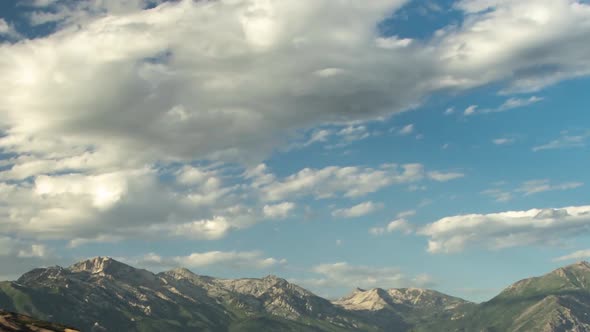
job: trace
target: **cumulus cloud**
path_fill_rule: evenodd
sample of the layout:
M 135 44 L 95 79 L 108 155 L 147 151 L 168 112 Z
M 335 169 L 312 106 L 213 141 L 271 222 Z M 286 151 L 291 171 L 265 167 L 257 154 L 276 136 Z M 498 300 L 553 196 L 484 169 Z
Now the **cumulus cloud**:
M 186 256 L 179 256 L 165 257 L 152 253 L 145 256 L 137 260 L 137 264 L 143 266 L 153 267 L 166 269 L 179 267 L 199 269 L 199 268 L 212 267 L 230 269 L 265 269 L 282 264 L 286 264 L 286 260 L 282 259 L 277 259 L 270 257 L 264 257 L 262 252 L 256 251 L 248 251 L 244 252 L 232 251 L 227 252 L 219 251 L 210 251 L 212 252 L 193 253 Z
M 429 238 L 427 250 L 431 253 L 455 253 L 463 251 L 467 247 L 482 247 L 490 249 L 497 249 L 529 245 L 555 245 L 563 243 L 569 238 L 588 233 L 590 229 L 590 206 L 574 206 L 554 209 L 534 209 L 523 211 L 511 211 L 488 214 L 471 214 L 446 217 L 423 227 L 417 233 Z
M 348 208 L 338 209 L 332 211 L 332 216 L 336 217 L 351 218 L 355 218 L 367 215 L 372 213 L 382 208 L 384 206 L 380 203 L 375 203 L 371 201 L 367 201 Z
M 282 202 L 282 203 L 271 205 L 264 205 L 263 210 L 264 215 L 268 218 L 275 219 L 283 219 L 288 217 L 292 210 L 296 207 L 295 203 L 289 202 Z
M 392 221 L 385 227 L 376 227 L 369 229 L 369 233 L 376 236 L 382 235 L 386 233 L 401 232 L 407 235 L 414 233 L 415 227 L 406 220 L 402 218 L 403 219 L 397 219 Z
M 508 91 L 533 91 L 565 79 L 590 74 L 590 46 L 585 42 L 590 31 L 590 7 L 585 2 L 564 0 L 485 1 L 488 10 L 482 10 L 482 1 L 461 1 L 456 7 L 467 15 L 462 25 L 441 28 L 431 40 L 413 41 L 378 34 L 377 24 L 406 2 L 399 0 L 377 0 L 363 3 L 323 0 L 281 1 L 272 0 L 200 1 L 169 1 L 148 10 L 148 1 L 37 1 L 38 6 L 28 19 L 32 24 L 56 23 L 56 30 L 38 38 L 0 44 L 0 152 L 10 158 L 2 163 L 0 175 L 0 204 L 11 208 L 0 210 L 2 231 L 48 238 L 109 239 L 143 233 L 138 230 L 166 230 L 173 235 L 184 231 L 196 237 L 215 238 L 226 230 L 250 226 L 257 215 L 237 200 L 236 188 L 204 169 L 202 174 L 190 169 L 196 161 L 239 162 L 245 165 L 257 164 L 297 132 L 324 125 L 345 125 L 342 140 L 363 138 L 363 122 L 410 109 L 424 97 L 439 90 L 463 90 L 497 81 L 509 82 Z M 278 201 L 293 195 L 360 197 L 390 185 L 417 181 L 426 177 L 420 164 L 389 167 L 329 167 L 322 169 L 306 169 L 282 179 L 270 174 L 248 178 L 266 201 Z M 162 174 L 163 169 L 188 166 L 177 174 Z M 239 205 L 244 217 L 239 217 L 234 206 Z M 174 184 L 161 179 L 173 176 Z M 559 141 L 539 150 L 561 145 Z

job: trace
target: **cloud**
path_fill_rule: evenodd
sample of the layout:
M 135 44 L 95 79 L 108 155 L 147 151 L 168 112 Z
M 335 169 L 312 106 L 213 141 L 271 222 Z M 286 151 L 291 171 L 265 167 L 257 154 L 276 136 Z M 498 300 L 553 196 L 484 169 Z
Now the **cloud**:
M 376 227 L 369 229 L 369 233 L 375 236 L 379 236 L 388 233 L 399 232 L 403 233 L 407 235 L 411 234 L 415 231 L 415 227 L 406 220 L 402 218 L 391 221 L 386 227 Z
M 478 105 L 471 105 L 465 109 L 463 113 L 465 116 L 469 116 L 475 114 L 478 107 Z
M 582 250 L 576 251 L 570 254 L 558 257 L 552 260 L 557 262 L 568 261 L 576 261 L 585 260 L 589 258 L 590 258 L 590 250 L 589 249 L 585 250 Z
M 499 202 L 507 202 L 514 198 L 515 195 L 522 195 L 527 196 L 550 191 L 562 191 L 575 189 L 585 185 L 581 182 L 574 182 L 552 183 L 552 181 L 548 179 L 539 179 L 537 180 L 531 180 L 523 182 L 516 188 L 511 190 L 498 188 L 493 188 L 482 191 L 482 194 L 490 196 Z M 501 187 L 505 183 L 500 183 L 496 185 Z
M 418 287 L 430 287 L 434 284 L 431 277 L 426 275 L 421 275 L 413 277 L 409 277 L 402 273 L 400 269 L 393 267 L 374 267 L 359 265 L 353 265 L 346 262 L 337 262 L 339 263 L 317 265 L 311 270 L 320 277 L 303 281 L 302 283 L 314 288 L 326 288 L 343 287 L 350 289 L 355 287 L 366 288 L 372 288 L 379 287 L 383 288 Z
M 290 213 L 296 206 L 293 202 L 283 202 L 282 203 L 271 205 L 265 205 L 263 208 L 263 213 L 267 218 L 274 219 L 283 219 L 288 217 Z
M 22 37 L 21 36 L 14 27 L 14 26 L 10 24 L 5 20 L 2 18 L 0 18 L 0 38 L 2 37 L 6 37 L 12 40 L 20 39 Z
M 198 269 L 208 267 L 231 269 L 265 269 L 286 263 L 285 259 L 277 259 L 270 257 L 264 257 L 262 252 L 257 251 L 249 251 L 243 252 L 231 251 L 227 252 L 219 251 L 211 251 L 209 252 L 195 253 L 185 256 L 162 257 L 156 254 L 149 254 L 137 260 L 137 265 L 167 269 L 179 267 Z
M 491 142 L 496 145 L 509 145 L 514 143 L 515 141 L 515 139 L 511 138 L 499 138 L 491 140 L 493 141 Z
M 461 178 L 465 176 L 463 173 L 453 172 L 449 172 L 431 171 L 433 172 L 428 172 L 428 177 L 438 182 L 447 182 L 456 179 Z
M 568 190 L 574 189 L 583 186 L 583 182 L 569 182 L 557 184 L 553 184 L 547 179 L 543 179 L 541 180 L 533 180 L 524 182 L 520 187 L 515 190 L 518 192 L 522 192 L 526 196 L 539 193 L 550 191 L 554 191 L 559 190 L 559 191 Z
M 504 111 L 512 109 L 517 108 L 528 106 L 539 102 L 544 100 L 545 99 L 540 97 L 534 96 L 532 96 L 527 99 L 519 98 L 511 98 L 505 101 L 497 110 L 498 111 Z
M 60 257 L 56 256 L 53 250 L 47 247 L 45 244 L 23 240 L 14 237 L 4 236 L 0 235 L 0 264 L 2 267 L 2 271 L 0 274 L 0 281 L 7 280 L 15 280 L 23 273 L 39 266 L 45 266 L 63 261 Z
M 544 100 L 545 99 L 541 97 L 534 96 L 527 98 L 511 98 L 507 99 L 504 103 L 499 106 L 495 108 L 489 108 L 479 109 L 477 105 L 470 106 L 464 111 L 464 115 L 468 116 L 476 114 L 485 114 L 503 112 L 507 111 L 512 109 L 525 107 L 530 105 L 535 104 Z
M 504 191 L 500 189 L 495 188 L 493 189 L 488 189 L 482 192 L 482 194 L 490 196 L 496 201 L 499 202 L 507 202 L 513 199 L 513 194 L 510 192 Z
M 355 218 L 367 215 L 372 213 L 382 208 L 384 206 L 380 203 L 374 203 L 371 201 L 367 201 L 348 208 L 339 209 L 332 211 L 332 216 L 336 217 L 351 218 Z
M 451 107 L 450 107 L 446 109 L 443 114 L 449 116 L 447 115 L 451 115 L 455 113 L 456 112 L 455 108 Z
M 436 254 L 441 253 L 455 253 L 463 251 L 467 247 L 483 247 L 489 249 L 499 249 L 519 246 L 536 245 L 555 245 L 563 243 L 569 239 L 587 233 L 590 229 L 590 206 L 574 206 L 562 208 L 533 209 L 525 211 L 511 211 L 488 214 L 471 214 L 446 217 L 423 227 L 417 233 L 428 238 L 428 252 Z
M 343 141 L 364 136 L 363 123 L 408 110 L 435 91 L 461 91 L 494 82 L 508 82 L 508 91 L 534 91 L 562 80 L 590 74 L 590 46 L 585 42 L 590 31 L 588 3 L 565 0 L 486 1 L 490 9 L 482 12 L 478 1 L 463 1 L 456 7 L 468 16 L 461 25 L 442 27 L 431 40 L 413 41 L 379 35 L 376 25 L 406 3 L 400 0 L 376 0 L 369 3 L 321 0 L 283 1 L 172 1 L 147 10 L 146 1 L 70 1 L 36 8 L 29 18 L 31 24 L 57 23 L 45 36 L 0 44 L 0 152 L 7 157 L 0 173 L 0 205 L 11 207 L 0 211 L 3 232 L 47 239 L 66 239 L 79 242 L 144 235 L 149 230 L 179 235 L 184 229 L 193 238 L 217 238 L 228 231 L 253 225 L 267 201 L 280 201 L 289 196 L 360 197 L 394 184 L 416 182 L 426 177 L 422 165 L 414 164 L 380 168 L 350 167 L 309 168 L 281 179 L 271 174 L 246 179 L 263 195 L 261 201 L 206 168 L 201 175 L 189 168 L 202 162 L 239 163 L 248 167 L 259 163 L 298 132 L 324 126 L 347 126 L 352 134 L 339 136 Z M 538 149 L 563 146 L 561 141 Z
M 329 166 L 322 169 L 316 169 L 306 168 L 283 179 L 277 179 L 275 175 L 269 173 L 265 166 L 259 166 L 250 172 L 250 177 L 254 178 L 253 184 L 261 193 L 265 200 L 272 201 L 282 200 L 290 197 L 313 196 L 317 199 L 327 198 L 342 195 L 346 197 L 361 197 L 391 185 L 420 181 L 424 176 L 423 166 L 419 164 L 406 164 L 401 166 L 395 165 L 383 165 L 379 168 L 365 168 L 353 166 L 345 167 Z
M 400 129 L 398 133 L 404 136 L 409 135 L 413 133 L 415 128 L 414 129 L 414 124 L 408 124 Z
M 586 75 L 590 72 L 588 58 L 584 58 L 590 47 L 578 48 L 583 42 L 583 37 L 588 31 L 587 23 L 590 18 L 587 4 L 583 1 L 553 0 L 526 0 L 520 1 L 490 0 L 463 0 L 454 5 L 466 15 L 464 23 L 458 28 L 448 27 L 438 34 L 444 38 L 442 42 L 443 58 L 448 59 L 448 66 L 465 74 L 463 81 L 473 80 L 479 82 L 513 75 L 511 85 L 504 90 L 507 92 L 526 92 L 535 91 L 564 79 Z M 564 55 L 558 61 L 554 57 L 557 48 Z
M 577 135 L 572 135 L 567 131 L 563 131 L 561 137 L 560 137 L 545 144 L 533 147 L 532 151 L 536 152 L 546 150 L 550 150 L 570 148 L 579 148 L 587 146 L 587 139 L 590 137 L 590 133 L 586 133 Z

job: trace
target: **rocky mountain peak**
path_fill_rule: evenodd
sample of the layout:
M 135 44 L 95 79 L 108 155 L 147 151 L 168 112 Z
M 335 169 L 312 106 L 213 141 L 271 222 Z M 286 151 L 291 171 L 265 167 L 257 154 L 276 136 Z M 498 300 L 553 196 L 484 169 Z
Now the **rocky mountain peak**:
M 67 269 L 73 272 L 87 272 L 93 274 L 99 274 L 128 273 L 132 272 L 136 269 L 126 264 L 117 261 L 109 257 L 95 257 L 90 259 L 79 262 L 74 264 Z
M 196 277 L 197 277 L 197 275 L 191 271 L 185 268 L 177 268 L 170 270 L 163 273 L 164 274 L 172 277 L 176 279 L 192 279 Z
M 353 310 L 365 310 L 374 311 L 383 309 L 390 306 L 388 302 L 388 295 L 386 291 L 380 288 L 375 288 L 368 290 L 364 290 L 357 287 L 351 294 L 341 299 L 334 302 L 337 305 L 346 309 Z
M 576 263 L 575 263 L 568 266 L 564 267 L 564 269 L 573 269 L 590 271 L 590 263 L 586 261 L 581 261 Z

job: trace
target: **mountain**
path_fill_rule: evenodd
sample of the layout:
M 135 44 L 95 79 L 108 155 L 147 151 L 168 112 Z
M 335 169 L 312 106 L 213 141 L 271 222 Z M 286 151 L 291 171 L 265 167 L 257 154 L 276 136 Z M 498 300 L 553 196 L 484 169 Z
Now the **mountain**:
M 0 310 L 0 331 L 11 332 L 79 332 L 79 331 L 62 325 L 38 320 L 28 316 L 4 311 Z
M 473 307 L 473 303 L 432 290 L 413 288 L 392 289 L 386 290 L 379 288 L 365 290 L 357 288 L 352 294 L 334 302 L 338 306 L 361 315 L 367 320 L 387 329 L 396 331 L 409 330 L 417 326 L 423 326 L 428 323 L 440 320 L 453 320 L 461 317 L 465 312 Z M 405 323 L 403 325 L 399 324 L 400 321 Z
M 110 258 L 98 257 L 77 263 L 67 268 L 55 267 L 35 269 L 25 274 L 16 281 L 0 283 L 0 308 L 31 315 L 40 319 L 65 323 L 85 331 L 258 331 L 262 327 L 272 326 L 275 331 L 343 331 L 356 329 L 364 331 L 377 330 L 326 300 L 282 279 L 272 276 L 261 279 L 248 279 L 228 280 L 199 276 L 185 269 L 179 269 L 156 274 L 124 264 Z
M 357 289 L 349 295 L 334 301 L 326 300 L 305 289 L 276 276 L 269 276 L 262 278 L 222 279 L 198 275 L 186 269 L 176 269 L 156 274 L 146 270 L 138 269 L 109 258 L 98 257 L 77 263 L 67 268 L 53 267 L 34 269 L 12 282 L 0 282 L 0 308 L 52 322 L 60 322 L 84 331 L 136 331 L 140 332 L 163 331 L 309 331 L 326 332 L 349 331 L 391 331 L 436 332 L 443 331 L 472 332 L 514 332 L 529 331 L 552 332 L 590 332 L 590 263 L 583 262 L 560 268 L 543 276 L 522 280 L 507 288 L 490 301 L 476 304 L 431 290 L 413 288 L 391 289 Z M 15 324 L 19 321 L 26 325 L 32 319 L 2 313 L 0 324 Z M 47 328 L 39 331 L 66 331 Z
M 543 276 L 521 280 L 508 287 L 490 301 L 481 304 L 461 319 L 453 322 L 455 324 L 445 324 L 449 330 L 464 331 L 504 331 L 509 332 L 526 331 L 555 332 L 559 331 L 584 332 L 590 331 L 590 264 L 586 262 L 582 262 L 557 269 Z

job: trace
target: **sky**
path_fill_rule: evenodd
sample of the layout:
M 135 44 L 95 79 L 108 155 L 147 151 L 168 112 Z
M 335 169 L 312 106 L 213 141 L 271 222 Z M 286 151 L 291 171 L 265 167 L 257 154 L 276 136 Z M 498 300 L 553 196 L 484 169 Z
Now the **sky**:
M 590 257 L 590 161 L 588 147 L 590 143 L 590 3 L 582 0 L 380 0 L 364 1 L 342 0 L 218 0 L 212 1 L 12 0 L 0 2 L 0 270 L 0 279 L 12 280 L 35 266 L 63 265 L 94 256 L 107 256 L 156 272 L 183 266 L 198 274 L 228 278 L 279 275 L 326 297 L 337 298 L 356 288 L 426 287 L 475 301 L 486 301 L 512 283 Z

